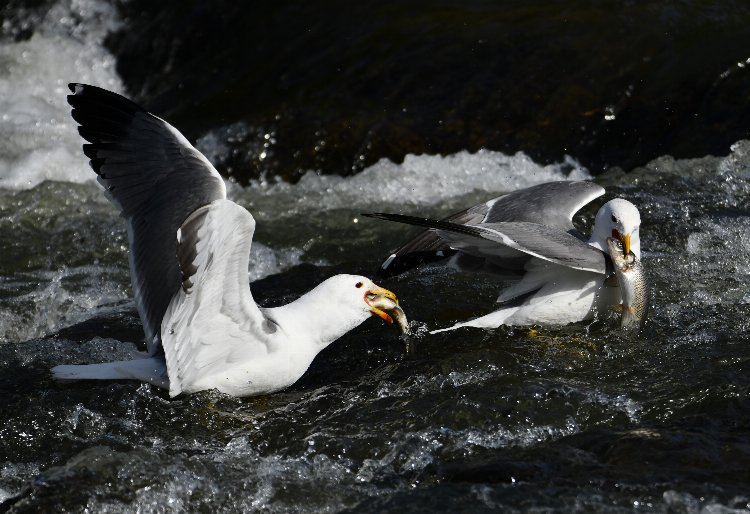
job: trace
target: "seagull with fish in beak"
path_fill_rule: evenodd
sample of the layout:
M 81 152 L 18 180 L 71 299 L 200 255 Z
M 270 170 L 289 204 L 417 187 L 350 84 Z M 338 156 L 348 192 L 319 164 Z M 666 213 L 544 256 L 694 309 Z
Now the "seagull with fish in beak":
M 118 94 L 94 86 L 71 83 L 68 99 L 81 136 L 89 142 L 82 147 L 108 199 L 120 210 L 127 223 L 130 268 L 136 306 L 144 327 L 147 352 L 139 352 L 132 360 L 84 365 L 60 365 L 52 369 L 53 377 L 60 380 L 142 380 L 168 389 L 171 396 L 214 388 L 233 396 L 250 396 L 281 390 L 299 380 L 321 349 L 375 315 L 392 324 L 395 319 L 404 333 L 409 327 L 395 294 L 378 286 L 365 276 L 335 275 L 291 303 L 276 308 L 261 308 L 254 300 L 249 285 L 250 250 L 256 222 L 248 210 L 226 198 L 225 182 L 210 162 L 174 127 Z
M 426 228 L 392 253 L 380 267 L 379 276 L 396 275 L 421 264 L 443 262 L 460 271 L 483 271 L 499 277 L 511 285 L 502 290 L 497 300 L 498 308 L 486 315 L 432 332 L 452 330 L 462 327 L 493 328 L 503 325 L 560 325 L 591 319 L 621 303 L 621 292 L 615 280 L 607 280 L 613 270 L 607 239 L 613 238 L 620 242 L 625 255 L 631 254 L 640 259 L 640 215 L 637 208 L 629 201 L 619 198 L 608 201 L 597 211 L 591 236 L 587 238 L 573 225 L 573 216 L 584 206 L 605 193 L 604 188 L 590 181 L 562 181 L 542 184 L 519 190 L 472 207 L 440 220 L 398 214 L 380 213 L 364 214 L 370 217 L 420 226 Z

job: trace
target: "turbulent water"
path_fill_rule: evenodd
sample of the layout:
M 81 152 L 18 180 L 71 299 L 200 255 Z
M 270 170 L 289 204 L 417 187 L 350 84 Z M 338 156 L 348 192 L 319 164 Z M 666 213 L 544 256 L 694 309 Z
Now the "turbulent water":
M 425 331 L 490 311 L 501 284 L 486 276 L 469 276 L 430 266 L 378 283 L 396 292 L 415 329 L 408 354 L 395 328 L 373 318 L 323 351 L 300 382 L 280 394 L 238 400 L 212 391 L 170 399 L 166 391 L 133 382 L 57 384 L 50 379 L 49 368 L 62 363 L 85 363 L 126 358 L 144 336 L 130 292 L 125 225 L 92 179 L 65 101 L 64 83 L 72 76 L 122 91 L 111 56 L 101 45 L 106 32 L 119 24 L 116 13 L 100 2 L 59 2 L 29 38 L 0 45 L 0 136 L 0 512 L 289 512 L 352 511 L 363 512 L 466 511 L 731 513 L 750 511 L 750 141 L 738 141 L 722 155 L 679 161 L 665 155 L 627 173 L 615 169 L 594 177 L 574 159 L 543 166 L 521 152 L 511 155 L 489 150 L 438 155 L 408 155 L 400 162 L 383 159 L 348 178 L 309 171 L 294 185 L 267 177 L 244 186 L 228 181 L 229 197 L 251 210 L 258 223 L 251 261 L 252 295 L 265 307 L 287 303 L 335 272 L 372 274 L 388 251 L 414 231 L 359 216 L 371 210 L 444 215 L 504 192 L 549 180 L 593 179 L 607 188 L 607 195 L 582 211 L 575 221 L 586 232 L 600 203 L 619 195 L 641 209 L 643 261 L 652 289 L 650 317 L 640 337 L 625 339 L 612 318 L 560 328 L 467 329 L 430 336 Z M 226 138 L 249 128 L 236 125 L 203 132 L 196 145 L 218 163 L 231 158 Z

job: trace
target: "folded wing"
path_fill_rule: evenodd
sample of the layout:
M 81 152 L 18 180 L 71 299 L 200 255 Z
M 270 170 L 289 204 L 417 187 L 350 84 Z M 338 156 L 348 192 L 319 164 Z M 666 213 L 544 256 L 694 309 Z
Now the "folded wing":
M 528 222 L 556 228 L 577 236 L 572 220 L 574 214 L 584 206 L 606 192 L 601 186 L 587 181 L 561 181 L 541 184 L 507 194 L 454 214 L 442 220 L 456 224 L 473 226 L 485 223 L 512 222 Z M 384 262 L 377 273 L 382 276 L 393 276 L 422 263 L 434 261 L 455 253 L 450 244 L 438 233 L 432 230 L 424 230 L 394 251 Z
M 606 274 L 606 262 L 604 253 L 571 234 L 556 228 L 529 222 L 512 222 L 482 223 L 474 226 L 397 214 L 373 213 L 366 216 L 436 229 L 439 237 L 450 244 L 451 248 L 464 249 L 477 256 L 485 256 L 502 266 L 503 259 L 512 259 L 517 268 L 518 252 L 556 264 L 575 269 Z

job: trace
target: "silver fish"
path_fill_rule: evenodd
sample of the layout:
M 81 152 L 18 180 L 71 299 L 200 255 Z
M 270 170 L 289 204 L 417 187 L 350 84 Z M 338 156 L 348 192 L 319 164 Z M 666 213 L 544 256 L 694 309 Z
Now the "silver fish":
M 643 266 L 631 250 L 628 255 L 624 255 L 623 246 L 619 240 L 612 238 L 607 239 L 610 258 L 613 263 L 623 302 L 613 308 L 621 313 L 621 327 L 626 330 L 639 329 L 646 317 L 648 306 L 648 287 Z
M 378 309 L 387 314 L 390 320 L 383 318 L 390 322 L 395 320 L 403 334 L 408 335 L 410 330 L 409 323 L 403 310 L 398 303 L 398 301 L 381 295 L 368 300 L 369 305 Z

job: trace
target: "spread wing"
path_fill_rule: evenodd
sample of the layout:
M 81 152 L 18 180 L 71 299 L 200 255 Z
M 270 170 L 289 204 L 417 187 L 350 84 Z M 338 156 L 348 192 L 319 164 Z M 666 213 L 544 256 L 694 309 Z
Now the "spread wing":
M 449 243 L 453 248 L 464 249 L 475 255 L 489 258 L 501 265 L 504 258 L 515 261 L 513 266 L 508 267 L 518 268 L 519 254 L 534 257 L 570 268 L 606 274 L 606 261 L 604 253 L 565 231 L 552 227 L 524 221 L 489 223 L 483 223 L 472 226 L 437 220 L 395 214 L 373 213 L 366 216 L 436 229 L 438 236 Z
M 452 215 L 442 220 L 456 224 L 473 226 L 483 223 L 512 222 L 528 222 L 555 228 L 573 234 L 577 234 L 572 221 L 574 214 L 584 206 L 606 192 L 601 186 L 587 181 L 561 181 L 541 184 L 506 194 Z M 454 253 L 451 249 L 451 245 L 436 232 L 432 230 L 424 230 L 394 251 L 384 262 L 377 273 L 382 276 L 393 276 L 422 263 L 438 260 Z M 468 252 L 471 256 L 476 253 Z
M 169 305 L 164 317 L 161 334 L 170 380 L 170 395 L 181 393 L 183 383 L 193 384 L 200 378 L 208 378 L 215 372 L 226 368 L 228 364 L 267 353 L 266 336 L 276 332 L 276 325 L 262 314 L 250 292 L 248 271 L 249 257 L 255 225 L 254 219 L 246 209 L 228 200 L 217 200 L 190 215 L 178 232 L 177 254 L 182 272 L 182 286 Z
M 174 127 L 118 94 L 91 85 L 69 84 L 73 94 L 67 97 L 75 120 L 80 124 L 79 133 L 88 143 L 82 146 L 109 199 L 118 207 L 128 223 L 129 257 L 132 284 L 137 308 L 143 324 L 149 353 L 153 355 L 160 350 L 160 328 L 163 316 L 171 299 L 180 288 L 181 276 L 176 256 L 176 233 L 183 221 L 199 207 L 226 196 L 223 180 L 209 161 L 186 140 Z

